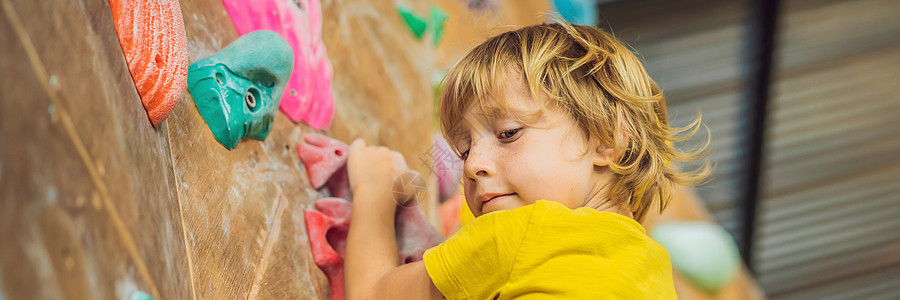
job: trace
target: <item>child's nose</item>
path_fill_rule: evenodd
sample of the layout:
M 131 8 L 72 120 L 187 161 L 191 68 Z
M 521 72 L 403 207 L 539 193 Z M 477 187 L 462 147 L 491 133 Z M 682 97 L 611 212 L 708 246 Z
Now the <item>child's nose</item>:
M 472 180 L 477 180 L 480 178 L 491 177 L 494 173 L 494 166 L 493 161 L 490 156 L 491 152 L 488 145 L 483 145 L 486 143 L 473 144 L 469 151 L 469 153 L 464 165 L 464 172 L 466 177 Z

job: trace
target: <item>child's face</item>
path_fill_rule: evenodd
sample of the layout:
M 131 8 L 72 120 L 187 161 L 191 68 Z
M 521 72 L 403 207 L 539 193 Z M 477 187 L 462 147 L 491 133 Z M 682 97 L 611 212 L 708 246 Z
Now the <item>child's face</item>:
M 526 125 L 514 116 L 534 116 L 542 110 L 526 90 L 520 88 L 507 88 L 505 101 L 508 114 L 489 117 L 478 117 L 476 112 L 468 112 L 462 136 L 454 142 L 465 160 L 463 173 L 465 198 L 470 209 L 476 217 L 489 212 L 511 209 L 531 204 L 538 200 L 546 200 L 559 202 L 570 208 L 584 207 L 593 198 L 597 198 L 597 187 L 609 178 L 594 170 L 598 158 L 596 139 L 585 140 L 581 130 L 572 117 L 550 106 L 534 121 Z

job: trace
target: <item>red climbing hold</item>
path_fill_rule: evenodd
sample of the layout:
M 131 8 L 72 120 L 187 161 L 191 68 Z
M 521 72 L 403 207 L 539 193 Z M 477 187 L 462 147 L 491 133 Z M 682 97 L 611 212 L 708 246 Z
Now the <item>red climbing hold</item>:
M 186 85 L 188 65 L 187 44 L 183 20 L 178 0 L 145 1 L 141 0 L 109 0 L 117 34 L 130 72 L 144 107 L 153 126 L 159 126 L 173 110 L 181 98 Z
M 314 203 L 317 210 L 304 210 L 305 221 L 314 261 L 325 274 L 331 284 L 331 299 L 344 299 L 344 259 L 347 234 L 349 229 L 352 204 L 345 200 L 338 198 L 324 198 Z
M 338 170 L 343 168 L 346 164 L 349 149 L 348 145 L 342 142 L 323 135 L 315 134 L 305 134 L 304 141 L 308 144 L 298 144 L 298 154 L 307 171 L 309 180 L 314 189 L 318 189 L 324 185 Z M 345 167 L 342 172 L 346 173 Z
M 352 199 L 352 195 L 349 183 L 349 179 L 346 167 L 346 163 L 336 171 L 326 183 L 326 186 L 329 191 L 331 196 L 344 199 Z

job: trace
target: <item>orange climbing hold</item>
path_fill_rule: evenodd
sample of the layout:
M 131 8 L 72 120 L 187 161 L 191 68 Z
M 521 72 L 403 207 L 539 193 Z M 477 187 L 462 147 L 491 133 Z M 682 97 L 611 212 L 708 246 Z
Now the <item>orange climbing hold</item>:
M 109 0 L 117 34 L 133 80 L 153 127 L 159 126 L 173 110 L 180 99 L 186 86 L 188 65 L 187 46 L 184 24 L 178 0 L 145 1 L 141 0 Z

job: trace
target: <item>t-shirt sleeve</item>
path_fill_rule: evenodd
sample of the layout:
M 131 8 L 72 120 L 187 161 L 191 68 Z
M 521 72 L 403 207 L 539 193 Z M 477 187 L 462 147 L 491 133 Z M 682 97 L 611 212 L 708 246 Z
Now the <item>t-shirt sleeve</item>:
M 469 223 L 448 239 L 439 245 L 426 251 L 424 255 L 424 261 L 428 274 L 435 285 L 447 299 L 488 299 L 496 295 L 507 282 L 518 251 L 534 210 L 534 204 L 520 208 L 486 214 Z

